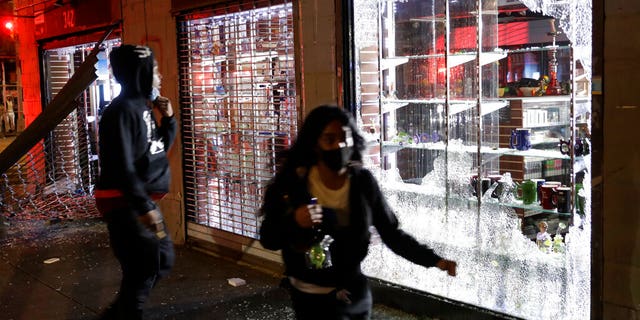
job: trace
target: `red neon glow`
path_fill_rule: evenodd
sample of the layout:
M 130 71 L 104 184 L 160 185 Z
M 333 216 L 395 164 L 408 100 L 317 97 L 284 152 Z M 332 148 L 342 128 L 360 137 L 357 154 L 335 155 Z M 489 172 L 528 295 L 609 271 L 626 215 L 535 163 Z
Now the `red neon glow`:
M 531 41 L 530 36 L 530 26 L 528 22 L 513 22 L 506 24 L 500 24 L 498 27 L 499 42 L 499 46 L 512 46 L 523 45 L 527 44 Z
M 13 26 L 14 27 L 12 22 L 10 21 L 9 21 L 4 24 L 5 28 L 11 31 L 13 30 Z

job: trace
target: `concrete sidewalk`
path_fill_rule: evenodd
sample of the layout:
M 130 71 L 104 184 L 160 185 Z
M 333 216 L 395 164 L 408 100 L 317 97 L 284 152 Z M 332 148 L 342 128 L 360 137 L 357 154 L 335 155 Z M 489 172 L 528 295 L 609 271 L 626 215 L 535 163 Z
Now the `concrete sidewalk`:
M 44 221 L 9 221 L 0 226 L 0 238 L 0 319 L 94 319 L 113 299 L 119 287 L 120 275 L 119 266 L 110 248 L 105 224 L 98 220 L 66 221 L 50 224 Z M 254 268 L 204 254 L 185 247 L 178 247 L 176 251 L 176 266 L 169 277 L 162 280 L 154 290 L 146 306 L 145 319 L 276 319 L 281 320 L 294 319 L 287 292 L 279 287 L 280 278 L 276 275 L 268 274 Z M 385 306 L 375 305 L 373 319 L 429 319 L 411 315 Z M 235 288 L 227 283 L 228 278 L 243 278 L 248 284 Z

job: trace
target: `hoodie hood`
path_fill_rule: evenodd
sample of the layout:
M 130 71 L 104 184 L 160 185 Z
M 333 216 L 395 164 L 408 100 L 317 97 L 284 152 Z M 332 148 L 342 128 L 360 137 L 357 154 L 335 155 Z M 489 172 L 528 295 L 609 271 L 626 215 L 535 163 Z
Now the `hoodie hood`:
M 150 47 L 138 45 L 125 45 L 113 49 L 110 54 L 110 61 L 112 72 L 115 78 L 121 85 L 123 94 L 129 96 L 139 96 L 150 97 L 152 90 L 153 76 L 153 72 L 155 60 L 153 52 Z

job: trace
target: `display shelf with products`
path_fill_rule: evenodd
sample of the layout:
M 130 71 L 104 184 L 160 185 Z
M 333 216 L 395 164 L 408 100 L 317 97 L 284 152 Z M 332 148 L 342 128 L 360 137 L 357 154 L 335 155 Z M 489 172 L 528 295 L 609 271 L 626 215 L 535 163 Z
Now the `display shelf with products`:
M 406 148 L 411 149 L 422 149 L 440 151 L 446 151 L 454 153 L 477 153 L 479 150 L 481 154 L 490 155 L 499 155 L 516 156 L 547 159 L 571 160 L 571 156 L 563 154 L 560 151 L 532 149 L 526 150 L 518 150 L 510 148 L 482 147 L 478 150 L 477 146 L 473 145 L 458 147 L 451 147 L 443 142 L 429 142 L 430 139 L 433 140 L 432 136 L 418 135 L 410 136 L 406 134 L 400 134 L 395 137 L 393 141 L 383 141 L 382 144 L 383 153 L 387 154 L 396 152 Z M 576 157 L 576 163 L 580 163 L 579 159 L 580 157 Z
M 384 2 L 381 13 L 382 36 L 378 54 L 379 92 L 362 92 L 362 98 L 378 95 L 380 103 L 379 127 L 380 136 L 377 143 L 381 165 L 387 170 L 397 168 L 403 181 L 413 183 L 432 170 L 435 159 L 444 155 L 469 154 L 473 160 L 473 166 L 470 170 L 482 176 L 490 172 L 509 173 L 515 182 L 536 178 L 547 178 L 569 186 L 573 185 L 573 172 L 583 167 L 580 156 L 562 149 L 562 141 L 567 144 L 578 136 L 574 128 L 580 123 L 588 123 L 590 98 L 571 93 L 574 84 L 585 77 L 572 78 L 571 72 L 582 73 L 571 66 L 572 48 L 565 42 L 555 43 L 558 33 L 548 33 L 550 43 L 533 43 L 519 47 L 499 47 L 497 17 L 489 4 L 483 4 L 483 15 L 479 16 L 477 10 L 463 11 L 472 5 L 448 7 L 440 6 L 425 7 L 417 2 L 410 1 L 406 3 Z M 527 130 L 527 146 L 516 146 L 511 134 L 517 130 Z M 532 212 L 550 213 L 554 210 L 538 210 L 514 203 L 512 207 Z M 521 77 L 536 75 L 540 80 Z M 478 29 L 478 21 L 482 21 L 482 30 Z M 458 195 L 448 193 L 445 197 L 454 197 Z
M 498 111 L 508 106 L 505 100 L 497 100 L 497 61 L 506 57 L 506 52 L 497 47 L 497 14 L 495 3 L 483 4 L 481 10 L 473 4 L 409 1 L 404 2 L 382 1 L 380 8 L 381 41 L 378 54 L 379 64 L 380 130 L 379 145 L 380 161 L 385 169 L 398 168 L 403 179 L 408 182 L 415 181 L 432 168 L 434 159 L 444 152 L 477 152 L 475 133 L 465 129 L 468 120 L 475 124 L 478 117 L 491 118 L 488 122 L 497 124 Z M 497 130 L 488 130 L 494 142 L 483 146 L 480 152 L 487 154 L 498 154 L 505 151 L 497 149 Z M 478 69 L 485 70 L 487 79 L 495 79 L 489 87 L 480 88 L 477 83 Z M 448 146 L 448 139 L 461 139 L 469 150 L 454 150 Z M 479 33 L 479 21 L 485 21 L 484 32 Z M 362 96 L 366 100 L 372 93 L 365 93 L 363 88 Z M 415 169 L 410 167 L 417 162 L 421 168 Z M 480 99 L 477 94 L 481 91 L 485 92 Z M 371 61 L 361 61 L 362 67 Z

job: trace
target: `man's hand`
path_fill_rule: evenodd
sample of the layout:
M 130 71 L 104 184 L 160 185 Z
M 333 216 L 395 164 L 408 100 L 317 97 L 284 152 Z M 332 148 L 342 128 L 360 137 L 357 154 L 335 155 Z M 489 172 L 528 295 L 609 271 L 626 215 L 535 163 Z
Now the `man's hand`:
M 165 97 L 161 96 L 158 96 L 153 102 L 153 106 L 157 108 L 164 118 L 165 117 L 169 117 L 173 116 L 173 111 L 171 103 L 169 99 Z
M 145 214 L 137 217 L 139 222 L 153 233 L 160 239 L 161 239 L 167 236 L 164 230 L 164 226 L 162 217 L 159 211 L 155 209 L 149 211 Z
M 436 264 L 436 268 L 437 267 L 442 270 L 447 272 L 449 276 L 456 276 L 457 272 L 457 263 L 454 261 L 444 259 L 440 259 Z

